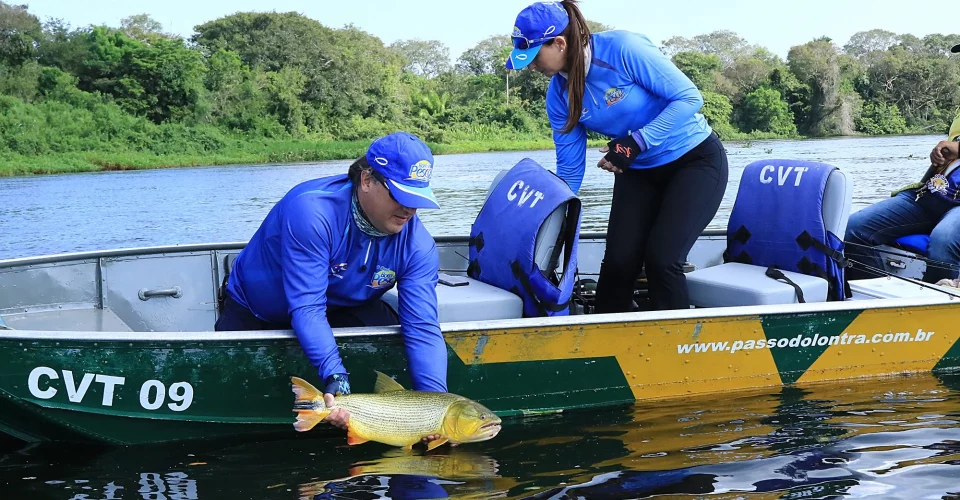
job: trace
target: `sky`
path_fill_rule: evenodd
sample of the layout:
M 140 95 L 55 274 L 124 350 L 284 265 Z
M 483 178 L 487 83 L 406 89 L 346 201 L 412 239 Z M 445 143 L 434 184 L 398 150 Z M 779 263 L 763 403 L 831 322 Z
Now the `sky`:
M 490 35 L 510 34 L 516 14 L 532 0 L 482 0 L 474 3 L 452 0 L 267 0 L 3 0 L 8 3 L 27 4 L 31 12 L 42 20 L 59 17 L 74 27 L 97 25 L 119 26 L 121 18 L 146 12 L 162 24 L 167 32 L 189 37 L 195 26 L 239 11 L 299 12 L 333 29 L 352 24 L 380 38 L 386 44 L 405 39 L 439 40 L 449 48 L 453 59 Z M 825 35 L 842 47 L 855 32 L 878 28 L 900 33 L 910 33 L 920 37 L 933 33 L 960 32 L 956 21 L 960 15 L 946 3 L 927 0 L 900 1 L 880 0 L 809 0 L 802 2 L 781 2 L 753 0 L 708 1 L 704 0 L 670 0 L 657 2 L 640 0 L 580 0 L 581 9 L 587 18 L 617 28 L 643 33 L 658 45 L 674 35 L 689 37 L 718 30 L 733 30 L 750 43 L 762 46 L 785 58 L 790 48 Z

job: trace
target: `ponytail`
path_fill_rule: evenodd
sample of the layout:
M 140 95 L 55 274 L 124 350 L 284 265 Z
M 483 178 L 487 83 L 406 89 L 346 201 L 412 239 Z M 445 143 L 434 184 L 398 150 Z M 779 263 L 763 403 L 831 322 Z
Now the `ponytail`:
M 568 25 L 561 34 L 566 39 L 568 51 L 565 60 L 565 65 L 568 69 L 568 115 L 567 120 L 561 132 L 568 133 L 578 124 L 582 112 L 586 73 L 585 48 L 589 42 L 591 34 L 585 19 L 577 5 L 577 0 L 563 0 L 561 4 L 568 14 L 569 21 Z

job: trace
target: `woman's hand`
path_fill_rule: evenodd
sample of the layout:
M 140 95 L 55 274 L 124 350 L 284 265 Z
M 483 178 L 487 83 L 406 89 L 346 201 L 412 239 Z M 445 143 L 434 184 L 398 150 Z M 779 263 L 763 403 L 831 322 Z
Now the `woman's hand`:
M 610 162 L 603 156 L 598 162 L 597 166 L 603 169 L 613 173 L 618 174 L 622 173 L 622 170 L 614 165 Z M 603 146 L 600 150 L 601 153 L 605 153 L 609 151 L 609 146 Z

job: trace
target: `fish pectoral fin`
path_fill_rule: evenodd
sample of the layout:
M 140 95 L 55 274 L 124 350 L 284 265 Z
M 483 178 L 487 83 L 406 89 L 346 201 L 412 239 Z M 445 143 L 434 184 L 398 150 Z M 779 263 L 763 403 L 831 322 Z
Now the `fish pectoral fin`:
M 348 429 L 347 438 L 347 443 L 352 446 L 362 444 L 369 441 L 369 439 L 364 438 L 360 436 L 352 429 Z
M 430 441 L 427 445 L 427 451 L 430 451 L 448 442 L 450 440 L 447 438 L 440 438 Z
M 391 378 L 387 375 L 379 371 L 375 371 L 376 375 L 376 380 L 374 386 L 374 392 L 377 393 L 397 391 L 404 391 L 405 389 L 402 385 Z
M 295 429 L 300 432 L 308 431 L 325 418 L 331 412 L 327 410 L 319 412 L 311 409 L 309 410 L 304 409 L 300 410 L 295 410 L 297 413 L 297 418 L 294 424 Z

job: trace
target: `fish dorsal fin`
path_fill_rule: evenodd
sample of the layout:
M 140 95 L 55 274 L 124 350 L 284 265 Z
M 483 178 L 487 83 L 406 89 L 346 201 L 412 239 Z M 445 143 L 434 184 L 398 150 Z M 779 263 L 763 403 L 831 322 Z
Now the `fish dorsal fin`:
M 397 391 L 402 391 L 406 389 L 403 386 L 382 372 L 375 371 L 377 377 L 374 386 L 374 392 L 377 393 Z

